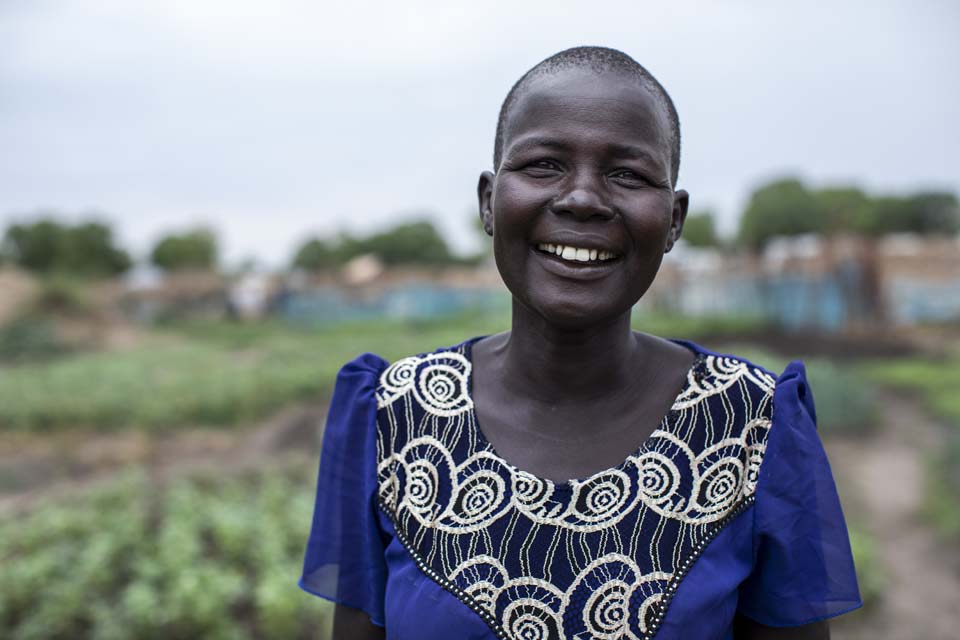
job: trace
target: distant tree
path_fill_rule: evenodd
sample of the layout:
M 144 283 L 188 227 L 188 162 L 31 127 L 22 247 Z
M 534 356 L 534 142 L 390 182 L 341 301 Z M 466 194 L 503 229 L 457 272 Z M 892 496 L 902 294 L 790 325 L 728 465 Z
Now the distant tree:
M 719 243 L 715 228 L 713 212 L 708 211 L 699 211 L 688 215 L 684 224 L 682 233 L 682 237 L 689 245 L 697 247 L 704 247 L 717 246 Z
M 922 234 L 941 234 L 952 235 L 960 232 L 960 208 L 955 194 L 940 192 L 923 192 L 903 197 L 885 197 L 877 199 L 870 231 L 877 234 L 896 232 L 910 232 Z
M 763 185 L 754 191 L 740 222 L 739 237 L 742 242 L 753 248 L 761 248 L 772 236 L 824 232 L 828 225 L 821 201 L 797 179 L 786 178 Z
M 114 247 L 112 231 L 108 226 L 97 222 L 90 222 L 80 224 L 67 230 L 67 239 L 64 259 L 67 269 L 74 272 L 95 275 L 113 275 L 124 272 L 130 268 L 132 261 L 126 252 Z
M 297 251 L 292 262 L 292 267 L 312 271 L 317 271 L 332 268 L 341 264 L 337 243 L 317 238 L 311 238 L 301 245 Z
M 376 254 L 386 265 L 411 264 L 431 265 L 457 263 L 459 259 L 452 255 L 445 241 L 429 221 L 416 221 L 398 225 L 385 231 L 361 238 L 342 233 L 334 240 L 311 238 L 298 248 L 292 262 L 294 267 L 315 271 L 338 267 L 356 256 L 364 254 Z
M 914 212 L 917 230 L 922 233 L 931 233 L 951 235 L 960 233 L 960 203 L 955 193 L 939 192 L 923 192 L 914 194 L 907 199 L 910 209 Z
M 814 196 L 819 203 L 819 207 L 822 212 L 824 227 L 821 232 L 853 232 L 868 233 L 874 223 L 875 213 L 875 201 L 860 189 L 855 187 L 833 187 L 814 191 Z
M 172 234 L 161 239 L 154 247 L 150 255 L 150 259 L 153 264 L 164 271 L 175 271 L 185 269 L 212 269 L 216 266 L 218 249 L 215 235 L 209 229 L 197 229 L 181 234 Z
M 65 227 L 52 219 L 43 219 L 31 224 L 14 224 L 8 227 L 4 235 L 3 252 L 23 269 L 41 273 L 52 272 L 62 258 L 62 248 L 65 243 Z
M 367 252 L 376 254 L 386 264 L 439 264 L 455 262 L 445 241 L 429 221 L 418 221 L 398 225 L 384 232 L 373 235 L 364 241 Z
M 14 224 L 7 228 L 0 250 L 7 260 L 27 270 L 45 274 L 58 273 L 88 277 L 102 277 L 120 274 L 129 269 L 132 263 L 128 253 L 115 246 L 111 228 L 104 223 L 92 221 L 71 226 L 60 223 L 51 218 L 45 218 L 29 224 Z

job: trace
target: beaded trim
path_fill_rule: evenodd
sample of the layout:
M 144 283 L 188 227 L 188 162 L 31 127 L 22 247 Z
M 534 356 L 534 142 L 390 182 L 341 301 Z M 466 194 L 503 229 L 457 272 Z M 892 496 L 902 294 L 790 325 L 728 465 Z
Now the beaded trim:
M 714 525 L 695 546 L 693 551 L 681 564 L 674 574 L 673 578 L 668 585 L 661 600 L 655 605 L 656 611 L 653 617 L 652 625 L 643 636 L 641 640 L 650 640 L 655 636 L 667 614 L 681 582 L 687 575 L 706 548 L 727 524 L 747 510 L 756 500 L 756 495 L 751 495 L 743 500 L 725 517 Z
M 381 499 L 379 504 L 393 525 L 398 539 L 411 557 L 418 568 L 433 581 L 466 605 L 483 620 L 499 640 L 511 640 L 504 629 L 500 627 L 492 614 L 476 601 L 473 597 L 439 574 L 416 552 L 406 535 L 393 519 L 390 511 Z

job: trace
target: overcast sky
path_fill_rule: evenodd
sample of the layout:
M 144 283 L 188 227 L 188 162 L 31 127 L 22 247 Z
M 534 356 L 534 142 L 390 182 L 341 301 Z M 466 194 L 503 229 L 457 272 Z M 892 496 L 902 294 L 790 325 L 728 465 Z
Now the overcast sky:
M 320 0 L 0 0 L 0 227 L 42 208 L 62 211 L 73 219 L 94 209 L 114 224 L 124 244 L 142 256 L 160 234 L 206 223 L 219 232 L 228 264 L 254 255 L 266 265 L 284 264 L 304 237 L 345 229 L 363 232 L 428 211 L 460 248 L 471 247 L 477 174 L 490 166 L 496 113 L 508 88 L 526 69 L 553 52 L 578 44 L 599 44 L 623 49 L 651 70 L 672 94 L 681 118 L 684 145 L 680 182 L 691 194 L 693 208 L 713 207 L 724 230 L 732 229 L 750 191 L 758 182 L 783 174 L 797 174 L 816 185 L 852 182 L 873 191 L 899 192 L 922 188 L 960 189 L 960 3 L 950 0 L 849 2 L 645 1 L 563 3 L 534 1 L 345 3 Z

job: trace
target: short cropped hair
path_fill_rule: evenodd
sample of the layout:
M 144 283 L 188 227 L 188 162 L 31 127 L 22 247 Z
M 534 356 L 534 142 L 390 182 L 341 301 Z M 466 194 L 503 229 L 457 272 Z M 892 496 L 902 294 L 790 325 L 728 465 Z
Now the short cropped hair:
M 679 171 L 680 159 L 680 133 L 679 118 L 671 97 L 655 77 L 645 68 L 628 55 L 616 49 L 593 46 L 581 46 L 564 50 L 545 59 L 526 72 L 513 86 L 507 95 L 500 109 L 496 132 L 494 148 L 494 171 L 498 170 L 502 159 L 506 124 L 510 111 L 532 79 L 570 69 L 586 69 L 597 73 L 610 72 L 619 73 L 636 80 L 659 100 L 666 111 L 671 129 L 671 172 L 672 182 L 676 183 Z

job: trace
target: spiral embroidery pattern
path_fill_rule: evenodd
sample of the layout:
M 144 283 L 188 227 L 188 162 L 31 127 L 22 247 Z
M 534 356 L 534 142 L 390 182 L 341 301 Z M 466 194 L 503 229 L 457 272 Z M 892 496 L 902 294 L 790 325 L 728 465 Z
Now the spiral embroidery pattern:
M 479 431 L 470 394 L 469 342 L 454 349 L 402 359 L 383 371 L 378 389 L 378 467 L 379 501 L 406 546 L 421 567 L 481 615 L 498 637 L 522 640 L 649 639 L 656 631 L 676 584 L 704 544 L 754 494 L 770 429 L 775 379 L 767 372 L 735 358 L 700 354 L 670 412 L 642 446 L 619 466 L 578 481 L 557 484 L 517 469 L 499 457 Z

